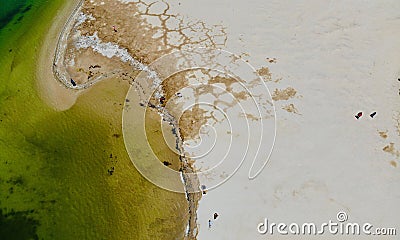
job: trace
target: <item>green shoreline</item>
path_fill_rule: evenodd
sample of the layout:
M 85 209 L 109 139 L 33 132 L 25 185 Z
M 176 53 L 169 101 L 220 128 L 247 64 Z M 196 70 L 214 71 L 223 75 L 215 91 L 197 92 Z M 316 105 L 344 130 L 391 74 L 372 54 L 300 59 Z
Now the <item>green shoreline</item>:
M 118 104 L 123 103 L 128 87 L 116 79 L 111 79 L 98 84 L 81 96 L 73 107 L 63 112 L 55 111 L 42 101 L 37 92 L 35 74 L 36 62 L 45 34 L 50 27 L 52 20 L 65 1 L 61 0 L 43 1 L 37 4 L 15 25 L 12 21 L 0 31 L 0 136 L 0 237 L 6 239 L 174 239 L 182 237 L 186 226 L 184 207 L 187 203 L 184 194 L 171 193 L 160 189 L 147 181 L 134 168 L 126 152 L 121 134 L 121 119 L 122 107 Z M 115 166 L 114 175 L 109 175 L 107 170 Z

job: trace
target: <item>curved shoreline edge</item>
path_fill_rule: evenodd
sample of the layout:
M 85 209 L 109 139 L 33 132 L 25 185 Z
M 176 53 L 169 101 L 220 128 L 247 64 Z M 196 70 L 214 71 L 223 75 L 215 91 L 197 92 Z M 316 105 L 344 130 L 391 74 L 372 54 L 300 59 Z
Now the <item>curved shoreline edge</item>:
M 84 0 L 77 0 L 76 4 L 74 8 L 70 14 L 61 31 L 58 36 L 58 39 L 54 55 L 52 67 L 52 71 L 55 79 L 56 79 L 62 83 L 68 88 L 81 89 L 86 88 L 83 86 L 79 86 L 75 87 L 68 83 L 66 76 L 64 74 L 66 74 L 66 69 L 63 74 L 56 68 L 61 67 L 63 66 L 62 62 L 59 66 L 59 61 L 64 59 L 64 55 L 66 48 L 66 41 L 69 35 L 69 33 L 72 28 L 73 23 L 76 18 L 76 16 L 81 7 L 83 6 Z
M 62 9 L 61 19 L 57 19 L 50 30 L 47 37 L 45 46 L 41 53 L 38 69 L 38 79 L 44 79 L 39 81 L 40 89 L 45 89 L 44 98 L 48 98 L 48 102 L 54 107 L 59 110 L 63 110 L 67 109 L 73 105 L 78 97 L 84 90 L 106 78 L 112 77 L 114 73 L 102 75 L 91 81 L 83 84 L 77 84 L 73 87 L 63 62 L 67 46 L 66 42 L 77 18 L 80 10 L 84 3 L 84 0 L 77 0 L 73 2 L 66 1 L 66 6 Z M 185 235 L 186 240 L 196 239 L 198 233 L 197 224 L 197 215 L 198 203 L 201 197 L 200 186 L 198 179 L 194 179 L 188 175 L 195 172 L 194 170 L 183 156 L 179 159 L 183 163 L 182 176 L 182 180 L 186 192 L 186 196 L 189 206 L 187 229 Z M 39 69 L 51 66 L 51 75 L 50 80 L 48 75 L 49 71 L 43 71 Z M 58 29 L 57 39 L 51 39 L 51 37 Z M 181 137 L 177 136 L 177 141 L 182 141 Z M 175 129 L 179 129 L 175 120 Z M 69 14 L 65 22 L 66 17 L 62 14 Z M 61 28 L 60 21 L 64 21 Z M 56 48 L 50 49 L 54 44 Z M 53 45 L 49 42 L 53 40 Z M 52 59 L 51 63 L 48 61 Z
M 53 20 L 53 22 L 45 35 L 45 36 L 41 45 L 41 49 L 38 55 L 38 59 L 36 68 L 37 88 L 39 94 L 45 103 L 54 109 L 60 111 L 66 110 L 73 106 L 81 91 L 76 91 L 65 86 L 58 78 L 54 79 L 55 77 L 52 67 L 54 63 L 54 57 L 56 53 L 56 47 L 60 39 L 61 34 L 65 26 L 65 22 L 71 17 L 71 12 L 79 5 L 81 0 L 74 0 L 72 1 L 65 1 Z

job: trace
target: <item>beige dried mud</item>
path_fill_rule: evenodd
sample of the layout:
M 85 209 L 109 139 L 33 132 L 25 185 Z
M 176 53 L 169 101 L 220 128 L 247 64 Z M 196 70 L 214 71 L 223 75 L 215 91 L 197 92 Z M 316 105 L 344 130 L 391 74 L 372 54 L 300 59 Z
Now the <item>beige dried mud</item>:
M 281 89 L 275 89 L 272 95 L 272 99 L 275 101 L 289 100 L 289 99 L 294 97 L 295 96 L 297 92 L 294 88 L 290 87 L 288 87 L 288 88 L 280 90 Z
M 282 107 L 282 109 L 286 110 L 288 112 L 292 113 L 299 114 L 297 108 L 293 105 L 295 104 L 289 104 Z
M 394 143 L 390 143 L 389 145 L 385 146 L 382 150 L 393 155 L 397 157 L 400 157 L 400 151 L 398 150 L 396 150 L 395 146 L 394 148 Z
M 378 131 L 378 132 L 380 136 L 381 137 L 385 139 L 388 137 L 388 131 L 387 130 L 385 131 Z

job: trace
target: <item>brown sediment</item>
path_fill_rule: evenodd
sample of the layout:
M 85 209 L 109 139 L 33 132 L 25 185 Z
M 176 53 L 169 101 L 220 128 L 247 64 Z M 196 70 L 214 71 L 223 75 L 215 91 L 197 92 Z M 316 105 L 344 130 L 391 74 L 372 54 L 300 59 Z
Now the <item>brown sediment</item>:
M 172 98 L 182 89 L 189 86 L 189 82 L 187 79 L 186 74 L 175 74 L 166 79 L 162 82 L 162 88 L 165 94 L 166 100 L 166 102 Z
M 57 51 L 58 57 L 63 62 L 55 61 L 54 70 L 57 74 L 65 76 L 62 83 L 71 88 L 70 77 L 77 83 L 76 89 L 83 89 L 102 79 L 116 76 L 123 71 L 126 75 L 126 68 L 132 69 L 130 62 L 122 61 L 114 56 L 107 63 L 107 58 L 100 54 L 101 49 L 97 48 L 95 53 L 92 49 L 77 47 L 77 42 L 83 37 L 97 37 L 100 42 L 106 44 L 111 43 L 128 52 L 129 56 L 141 63 L 147 65 L 156 59 L 176 49 L 205 46 L 210 47 L 216 47 L 224 45 L 226 40 L 226 35 L 223 27 L 219 25 L 208 27 L 200 21 L 195 22 L 184 20 L 180 16 L 168 13 L 170 7 L 166 2 L 163 10 L 157 13 L 152 12 L 153 3 L 148 4 L 142 1 L 126 4 L 113 0 L 105 0 L 100 3 L 92 1 L 81 1 L 82 6 L 77 6 L 73 15 L 76 19 L 68 21 L 60 38 L 58 48 L 63 50 L 65 44 L 65 53 Z M 94 71 L 88 67 L 98 65 L 103 66 L 107 65 L 114 70 L 106 69 Z M 172 32 L 181 35 L 177 40 L 169 37 Z M 177 23 L 175 27 L 171 26 L 170 21 Z M 158 19 L 158 24 L 154 23 L 153 19 Z M 64 71 L 60 65 L 67 67 Z M 60 45 L 60 39 L 65 42 Z
M 394 146 L 394 143 L 390 143 L 389 145 L 385 146 L 382 150 L 393 155 L 397 157 L 400 157 L 400 151 L 396 150 Z
M 208 110 L 202 109 L 200 105 L 198 104 L 199 96 L 209 94 L 213 95 L 218 100 L 214 100 L 214 105 L 220 103 L 227 106 L 227 108 L 234 106 L 238 101 L 247 99 L 250 95 L 245 91 L 235 91 L 232 85 L 238 82 L 235 78 L 222 76 L 220 74 L 212 77 L 210 70 L 200 69 L 185 71 L 173 75 L 166 79 L 162 83 L 162 88 L 166 99 L 165 108 L 177 119 L 179 119 L 178 123 L 180 135 L 183 141 L 198 139 L 201 126 L 206 124 L 208 119 L 212 118 L 216 120 L 214 116 Z M 186 87 L 191 88 L 194 92 L 194 105 L 189 109 L 183 110 L 179 104 L 172 102 L 172 104 L 168 104 L 170 100 L 174 98 L 176 94 Z M 231 102 L 224 101 L 219 99 L 220 95 L 227 93 L 225 92 L 232 94 L 233 101 Z M 189 86 L 189 79 L 195 79 L 199 83 L 205 82 L 208 84 L 202 84 L 193 86 Z M 215 86 L 212 84 L 223 84 L 224 88 L 221 92 L 217 92 Z M 258 117 L 247 115 L 253 120 L 258 120 Z M 196 74 L 200 74 L 203 78 L 198 77 Z
M 185 110 L 179 120 L 179 130 L 183 141 L 191 139 L 195 139 L 198 137 L 200 130 L 201 127 L 207 123 L 207 119 L 203 116 L 206 112 L 205 110 L 201 109 L 199 105 L 195 104 L 191 109 Z
M 236 79 L 232 77 L 220 76 L 214 76 L 209 80 L 209 84 L 216 84 L 220 83 L 225 85 L 225 90 L 229 93 L 233 95 L 233 97 L 234 101 L 230 102 L 223 101 L 218 99 L 219 95 L 213 91 L 213 89 L 212 88 L 209 92 L 208 89 L 203 89 L 204 94 L 205 93 L 212 93 L 218 100 L 215 101 L 215 103 L 222 103 L 228 107 L 230 107 L 234 106 L 236 102 L 243 100 L 245 100 L 251 97 L 247 91 L 234 91 L 232 85 L 236 84 L 235 83 L 239 84 L 239 80 Z
M 252 121 L 256 121 L 260 120 L 260 117 L 254 116 L 253 114 L 245 113 L 246 114 L 241 114 L 242 116 Z
M 380 136 L 381 137 L 385 139 L 388 137 L 387 133 L 388 133 L 387 129 L 386 131 L 378 131 L 378 132 Z
M 272 98 L 274 101 L 287 100 L 294 97 L 295 96 L 297 92 L 294 88 L 290 87 L 288 87 L 288 88 L 280 90 L 279 89 L 275 89 L 272 95 Z
M 271 81 L 272 79 L 272 75 L 268 67 L 261 67 L 261 68 L 257 70 L 258 75 L 260 75 L 263 79 L 265 81 Z
M 391 162 L 390 160 L 390 164 L 394 167 L 397 167 L 397 163 L 396 162 L 392 160 Z
M 232 95 L 233 95 L 235 100 L 239 101 L 242 100 L 246 100 L 249 96 L 249 95 L 246 91 L 242 91 L 240 92 L 233 92 Z
M 111 72 L 119 73 L 120 77 L 124 77 L 125 74 L 135 77 L 138 72 L 132 75 L 133 72 L 132 67 L 128 66 L 115 57 L 109 58 L 104 56 L 90 48 L 85 49 L 81 49 L 79 57 L 74 58 L 75 66 L 67 66 L 67 70 L 71 78 L 78 84 L 84 84 Z
M 225 86 L 226 91 L 231 92 L 232 92 L 232 85 L 235 83 L 237 83 L 237 80 L 233 78 L 231 78 L 220 76 L 214 76 L 216 77 L 212 77 L 209 81 L 208 80 L 209 84 L 213 84 L 220 83 L 224 84 Z
M 143 1 L 128 3 L 125 4 L 114 0 L 105 0 L 100 4 L 86 0 L 81 11 L 88 18 L 73 29 L 74 35 L 68 42 L 68 58 L 72 59 L 81 58 L 82 53 L 80 49 L 75 49 L 75 38 L 79 36 L 92 36 L 96 34 L 102 42 L 107 43 L 108 42 L 117 44 L 121 48 L 126 49 L 131 56 L 140 62 L 148 65 L 159 57 L 169 53 L 173 50 L 179 50 L 183 48 L 198 47 L 202 46 L 207 47 L 216 47 L 224 45 L 226 40 L 226 35 L 222 26 L 214 26 L 210 28 L 200 21 L 190 22 L 184 22 L 182 17 L 169 13 L 169 5 L 165 3 L 164 9 L 156 13 L 152 9 L 155 3 L 148 4 Z M 171 35 L 179 35 L 174 38 Z M 71 69 L 76 66 L 70 65 Z
M 258 75 L 266 82 L 269 82 L 273 80 L 273 82 L 277 83 L 281 81 L 284 78 L 280 77 L 274 80 L 272 78 L 272 73 L 270 71 L 268 67 L 262 67 L 257 70 L 256 70 Z
M 286 105 L 281 108 L 287 111 L 287 112 L 294 113 L 298 114 L 298 110 L 297 109 L 294 105 L 295 104 L 288 104 L 290 105 Z

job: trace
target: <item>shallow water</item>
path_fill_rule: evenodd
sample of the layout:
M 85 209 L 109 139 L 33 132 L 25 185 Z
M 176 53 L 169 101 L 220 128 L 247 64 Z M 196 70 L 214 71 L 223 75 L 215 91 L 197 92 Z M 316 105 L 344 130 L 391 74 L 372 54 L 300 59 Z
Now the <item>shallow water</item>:
M 25 13 L 30 10 L 32 6 L 31 4 L 26 3 L 30 1 L 24 0 L 15 1 L 7 0 L 0 0 L 0 7 L 1 5 L 0 14 L 0 29 L 2 28 L 14 18 L 18 17 L 18 19 L 22 20 L 24 13 Z

